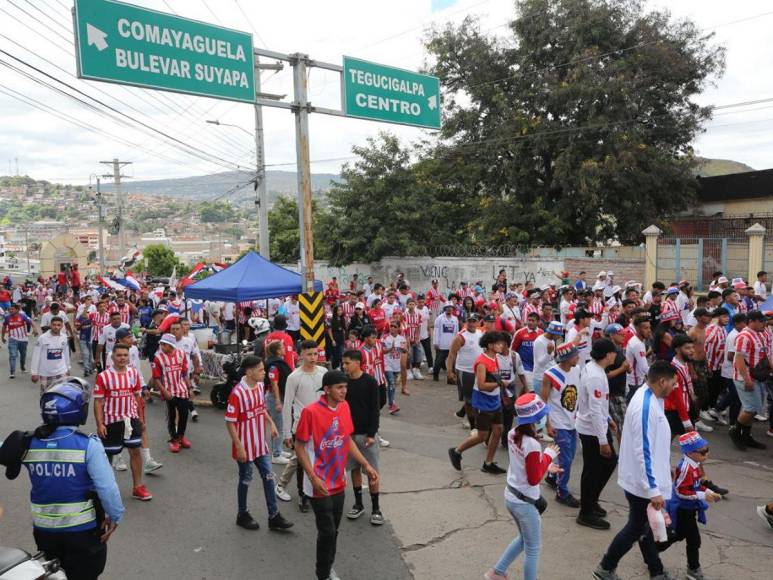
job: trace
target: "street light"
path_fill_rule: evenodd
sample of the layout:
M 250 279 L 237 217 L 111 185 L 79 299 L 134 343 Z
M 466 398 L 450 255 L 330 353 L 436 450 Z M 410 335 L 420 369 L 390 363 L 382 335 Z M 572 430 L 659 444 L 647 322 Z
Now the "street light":
M 242 127 L 238 125 L 220 122 L 220 121 L 216 119 L 214 120 L 205 120 L 206 123 L 221 126 L 233 127 L 238 129 L 247 134 L 250 138 L 254 138 L 254 134 L 248 131 Z

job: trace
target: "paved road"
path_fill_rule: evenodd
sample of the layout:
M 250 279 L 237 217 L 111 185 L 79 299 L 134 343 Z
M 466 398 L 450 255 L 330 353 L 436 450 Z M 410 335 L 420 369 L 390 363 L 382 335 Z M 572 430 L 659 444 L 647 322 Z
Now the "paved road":
M 456 410 L 455 388 L 430 381 L 411 383 L 412 396 L 399 399 L 403 408 L 398 416 L 382 416 L 382 434 L 392 442 L 392 448 L 382 451 L 382 507 L 389 524 L 377 530 L 364 521 L 342 523 L 336 569 L 345 580 L 414 578 L 418 580 L 478 579 L 515 534 L 515 528 L 503 505 L 503 478 L 479 472 L 484 448 L 466 452 L 462 474 L 449 466 L 446 450 L 466 435 L 452 411 Z M 252 573 L 264 578 L 312 578 L 315 533 L 311 514 L 299 514 L 294 504 L 282 504 L 284 514 L 297 523 L 293 532 L 285 537 L 262 530 L 250 533 L 233 525 L 236 480 L 221 412 L 203 408 L 200 421 L 189 429 L 194 449 L 174 457 L 164 447 L 163 408 L 157 404 L 148 410 L 154 455 L 166 464 L 157 476 L 148 478 L 148 486 L 157 497 L 147 505 L 128 499 L 130 483 L 128 472 L 117 474 L 128 509 L 126 521 L 111 542 L 107 578 L 233 578 Z M 753 507 L 773 498 L 773 438 L 769 450 L 742 454 L 733 450 L 724 429 L 708 436 L 711 446 L 710 474 L 717 482 L 732 489 L 729 499 L 711 508 L 708 527 L 703 528 L 703 566 L 715 578 L 769 579 L 773 554 L 773 535 L 755 515 Z M 600 532 L 578 527 L 573 520 L 577 512 L 553 503 L 548 488 L 543 491 L 550 504 L 543 521 L 543 552 L 540 564 L 541 579 L 588 578 L 628 511 L 614 474 L 601 499 L 609 512 L 614 532 Z M 13 483 L 0 478 L 0 498 L 7 511 L 0 525 L 0 543 L 32 548 L 27 502 L 28 482 L 22 477 Z M 0 378 L 0 432 L 36 424 L 36 390 L 24 375 L 13 381 Z M 648 577 L 636 549 L 620 565 L 619 572 L 624 579 Z M 669 571 L 685 569 L 684 545 L 677 545 L 663 556 Z M 264 523 L 265 509 L 258 481 L 251 489 L 252 513 Z M 582 469 L 580 456 L 574 463 L 571 488 L 579 496 L 579 475 Z M 0 377 L 6 377 L 7 353 L 0 351 Z M 497 458 L 501 466 L 508 462 L 502 449 Z M 520 578 L 519 561 L 510 576 Z
M 191 424 L 188 433 L 193 445 L 191 450 L 173 456 L 165 447 L 164 406 L 156 403 L 147 407 L 153 455 L 164 463 L 164 468 L 147 478 L 147 486 L 154 495 L 152 502 L 143 503 L 131 499 L 131 479 L 129 471 L 116 474 L 127 511 L 124 522 L 110 541 L 108 561 L 105 577 L 126 580 L 156 578 L 180 579 L 271 578 L 314 578 L 316 532 L 313 513 L 301 514 L 294 503 L 280 503 L 283 514 L 296 525 L 289 533 L 268 532 L 266 524 L 266 509 L 260 479 L 256 473 L 250 492 L 251 513 L 261 524 L 261 530 L 251 532 L 235 526 L 236 504 L 236 474 L 221 410 L 201 409 L 199 423 Z M 407 566 L 399 556 L 399 546 L 390 525 L 373 528 L 364 517 L 354 522 L 342 521 L 336 570 L 344 579 L 364 578 L 395 580 L 411 578 Z M 29 375 L 19 375 L 13 380 L 7 379 L 7 351 L 5 347 L 0 353 L 0 429 L 3 435 L 16 428 L 29 428 L 40 424 L 37 409 L 38 387 L 29 382 Z M 9 481 L 0 475 L 0 501 L 6 510 L 0 523 L 0 544 L 34 550 L 28 506 L 29 481 L 23 472 L 17 480 Z M 96 430 L 92 419 L 83 430 L 90 432 Z

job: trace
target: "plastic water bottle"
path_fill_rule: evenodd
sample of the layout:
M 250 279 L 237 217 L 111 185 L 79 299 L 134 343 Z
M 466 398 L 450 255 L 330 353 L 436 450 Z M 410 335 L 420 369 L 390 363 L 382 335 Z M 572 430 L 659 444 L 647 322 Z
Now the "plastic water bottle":
M 653 533 L 655 542 L 666 542 L 668 539 L 666 528 L 666 519 L 662 510 L 655 509 L 650 503 L 647 508 L 648 521 Z

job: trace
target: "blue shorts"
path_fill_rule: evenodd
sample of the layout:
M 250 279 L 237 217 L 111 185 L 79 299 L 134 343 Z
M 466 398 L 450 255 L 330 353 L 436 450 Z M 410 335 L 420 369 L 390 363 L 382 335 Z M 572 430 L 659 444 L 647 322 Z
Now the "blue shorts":
M 766 389 L 764 383 L 757 381 L 753 381 L 753 386 L 752 390 L 747 390 L 743 381 L 734 381 L 739 400 L 740 399 L 742 410 L 748 412 L 758 414 L 763 413 L 766 394 Z

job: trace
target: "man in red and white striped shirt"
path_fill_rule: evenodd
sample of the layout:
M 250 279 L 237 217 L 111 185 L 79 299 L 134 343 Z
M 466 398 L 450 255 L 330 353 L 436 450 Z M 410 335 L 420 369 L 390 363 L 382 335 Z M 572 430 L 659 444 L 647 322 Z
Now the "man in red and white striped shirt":
M 142 483 L 143 464 L 140 449 L 142 433 L 144 426 L 139 418 L 138 409 L 141 402 L 142 380 L 138 370 L 129 367 L 129 346 L 117 343 L 111 354 L 113 368 L 100 372 L 96 379 L 93 394 L 95 400 L 94 411 L 97 427 L 97 432 L 103 443 L 106 452 L 111 461 L 114 456 L 120 453 L 124 446 L 128 449 L 133 481 L 132 497 L 144 501 L 152 500 L 152 496 Z M 127 421 L 132 432 L 126 437 Z
M 118 294 L 115 302 L 110 305 L 109 311 L 110 313 L 117 312 L 121 314 L 121 323 L 131 326 L 132 316 L 136 313 L 136 309 L 133 304 L 127 302 L 125 296 L 122 294 Z
M 414 379 L 421 380 L 424 378 L 420 372 L 420 368 L 422 361 L 422 349 L 420 339 L 420 333 L 422 325 L 426 323 L 423 314 L 416 309 L 416 300 L 412 297 L 407 300 L 407 310 L 403 313 L 403 318 L 405 326 L 405 331 L 404 335 L 407 341 L 409 365 L 407 373 L 408 380 Z
M 245 373 L 241 381 L 233 389 L 228 398 L 225 419 L 227 428 L 232 442 L 232 457 L 237 461 L 239 478 L 237 491 L 238 509 L 236 524 L 246 529 L 255 530 L 260 528 L 247 509 L 247 494 L 253 473 L 252 464 L 257 467 L 262 480 L 269 519 L 269 530 L 287 530 L 294 525 L 282 517 L 277 506 L 274 476 L 272 470 L 270 449 L 266 437 L 266 426 L 268 425 L 272 437 L 278 437 L 278 431 L 266 409 L 264 388 L 265 370 L 262 360 L 258 356 L 251 355 L 243 358 L 242 367 Z
M 704 347 L 706 354 L 706 362 L 709 373 L 709 412 L 716 421 L 720 419 L 719 414 L 713 411 L 724 385 L 724 381 L 721 374 L 722 365 L 725 359 L 727 333 L 726 328 L 729 321 L 729 312 L 723 308 L 718 308 L 711 313 L 715 321 L 706 328 Z
M 97 359 L 98 349 L 98 341 L 99 337 L 102 333 L 102 329 L 110 323 L 110 314 L 107 310 L 107 302 L 100 300 L 97 304 L 97 311 L 89 314 L 88 315 L 92 322 L 92 352 L 95 363 L 97 363 L 101 366 L 106 365 L 106 361 Z
M 361 334 L 362 343 L 360 349 L 363 357 L 362 366 L 363 371 L 369 375 L 373 376 L 385 396 L 386 394 L 386 377 L 384 363 L 383 345 L 379 340 L 376 331 L 373 327 L 366 327 Z M 385 400 L 380 403 L 383 408 Z
M 33 328 L 33 332 L 37 337 L 38 333 L 37 325 L 22 311 L 20 311 L 17 304 L 11 304 L 8 309 L 8 313 L 4 316 L 2 330 L 2 342 L 5 343 L 7 339 L 9 343 L 9 368 L 10 372 L 9 376 L 12 380 L 15 376 L 16 360 L 19 355 L 21 369 L 24 373 L 26 366 L 26 357 L 28 342 L 28 325 Z
M 766 360 L 770 361 L 771 353 L 770 335 L 765 331 L 766 317 L 761 311 L 751 311 L 747 318 L 748 326 L 738 334 L 735 343 L 735 354 L 733 368 L 733 379 L 741 404 L 742 409 L 734 426 L 729 429 L 730 438 L 738 449 L 744 451 L 748 448 L 763 449 L 767 446 L 752 438 L 751 431 L 755 415 L 763 413 L 766 393 L 766 380 L 770 380 L 769 365 L 766 379 L 761 376 L 762 367 L 758 366 Z
M 162 398 L 166 401 L 167 407 L 168 430 L 170 435 L 169 449 L 173 453 L 178 453 L 181 447 L 187 449 L 191 447 L 191 443 L 185 436 L 189 411 L 188 399 L 192 396 L 190 382 L 188 376 L 189 370 L 185 353 L 177 348 L 176 338 L 171 334 L 164 334 L 160 341 L 160 347 L 152 363 L 152 380 L 159 388 Z
M 690 417 L 690 402 L 693 395 L 692 379 L 688 365 L 694 354 L 694 341 L 686 335 L 680 334 L 673 339 L 672 348 L 675 354 L 671 362 L 676 371 L 677 382 L 675 387 L 666 398 L 664 404 L 665 414 L 671 428 L 671 438 L 675 437 L 687 432 L 694 430 L 693 424 Z

